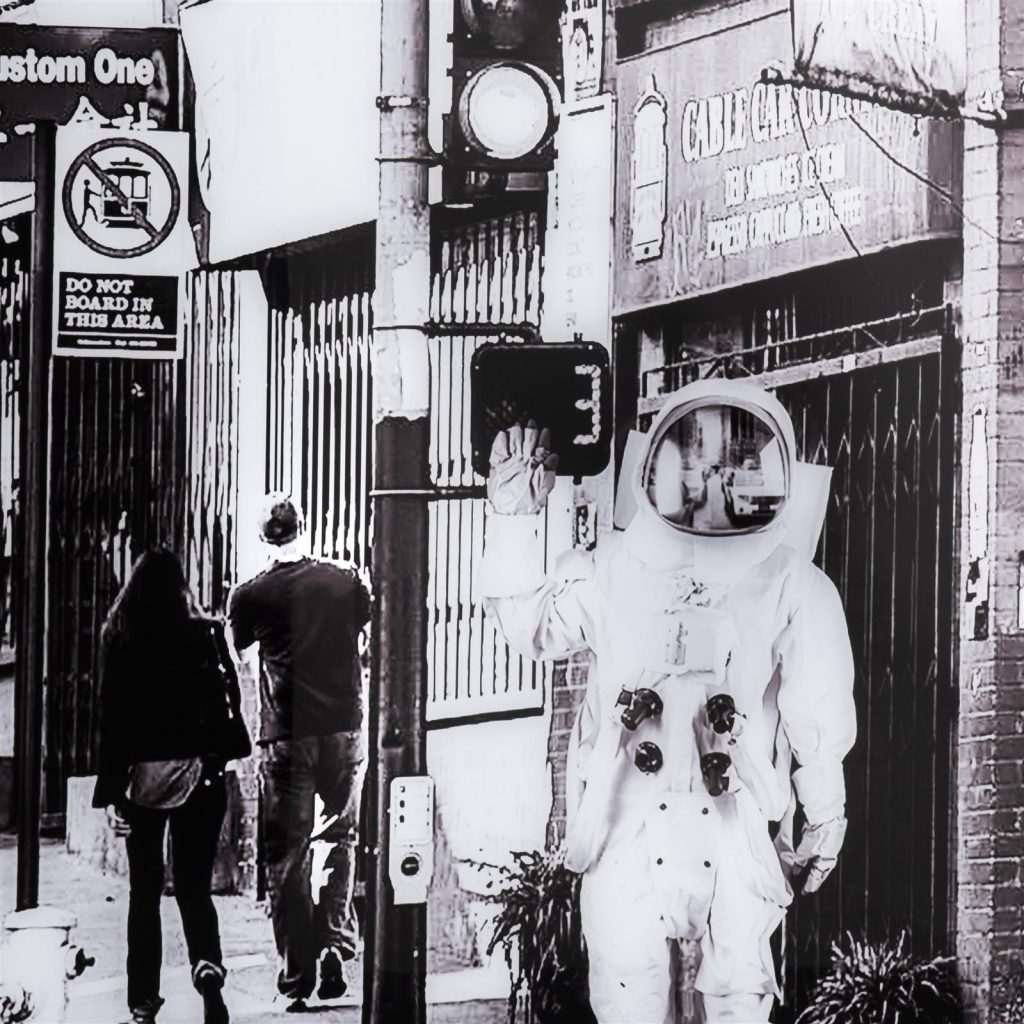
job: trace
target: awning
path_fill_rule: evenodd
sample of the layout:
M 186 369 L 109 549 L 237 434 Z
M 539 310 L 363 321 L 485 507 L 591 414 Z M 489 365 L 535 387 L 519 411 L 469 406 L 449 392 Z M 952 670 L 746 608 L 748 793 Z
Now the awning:
M 966 23 L 965 0 L 791 0 L 794 49 L 793 80 L 799 84 L 843 93 L 914 113 L 956 115 L 966 103 Z
M 0 221 L 8 220 L 26 212 L 34 211 L 34 184 L 30 182 L 14 182 L 0 181 Z

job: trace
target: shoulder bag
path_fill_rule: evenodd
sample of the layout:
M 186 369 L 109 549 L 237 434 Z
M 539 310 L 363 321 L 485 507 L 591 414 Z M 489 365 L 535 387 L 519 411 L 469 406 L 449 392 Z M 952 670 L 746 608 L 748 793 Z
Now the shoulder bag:
M 214 620 L 203 623 L 204 634 L 199 679 L 200 711 L 200 735 L 203 754 L 230 760 L 248 757 L 252 749 L 251 740 L 241 712 L 241 700 L 238 676 L 228 650 L 223 623 Z

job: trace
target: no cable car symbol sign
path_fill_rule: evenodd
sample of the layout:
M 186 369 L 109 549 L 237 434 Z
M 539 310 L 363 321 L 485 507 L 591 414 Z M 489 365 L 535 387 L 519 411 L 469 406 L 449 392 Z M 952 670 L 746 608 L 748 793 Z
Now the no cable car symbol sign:
M 62 194 L 63 213 L 73 233 L 93 251 L 112 258 L 127 259 L 143 255 L 156 249 L 171 234 L 181 210 L 181 192 L 176 175 L 167 159 L 153 146 L 136 139 L 109 139 L 95 142 L 75 158 L 64 179 Z
M 57 131 L 54 243 L 54 353 L 59 355 L 146 358 L 173 358 L 181 354 L 183 303 L 182 274 L 190 262 L 185 258 L 191 239 L 186 218 L 189 147 L 188 134 L 162 131 L 132 132 L 68 126 Z

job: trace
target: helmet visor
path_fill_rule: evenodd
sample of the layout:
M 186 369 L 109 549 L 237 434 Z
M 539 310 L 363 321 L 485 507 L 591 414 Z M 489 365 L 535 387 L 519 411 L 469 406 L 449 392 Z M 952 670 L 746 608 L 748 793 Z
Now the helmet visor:
M 654 509 L 663 520 L 677 528 L 704 535 L 747 533 L 763 529 L 777 518 L 788 496 L 788 464 L 786 449 L 776 426 L 764 415 L 745 405 L 715 403 L 684 406 L 659 426 L 643 469 L 643 488 Z

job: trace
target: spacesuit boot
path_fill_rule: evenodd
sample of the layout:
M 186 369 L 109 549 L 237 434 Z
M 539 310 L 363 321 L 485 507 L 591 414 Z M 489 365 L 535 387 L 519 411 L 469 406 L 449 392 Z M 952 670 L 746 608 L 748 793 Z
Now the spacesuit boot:
M 770 995 L 752 994 L 739 994 L 726 996 L 704 996 L 705 1024 L 756 1024 L 769 1021 L 773 1000 Z

